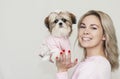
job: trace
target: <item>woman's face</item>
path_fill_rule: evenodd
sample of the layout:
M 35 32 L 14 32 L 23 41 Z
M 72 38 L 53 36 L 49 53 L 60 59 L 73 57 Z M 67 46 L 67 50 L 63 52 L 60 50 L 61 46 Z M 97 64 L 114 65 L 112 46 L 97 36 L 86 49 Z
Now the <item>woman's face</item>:
M 103 30 L 100 22 L 98 18 L 99 17 L 97 17 L 94 15 L 89 15 L 85 17 L 82 21 L 79 27 L 79 35 L 78 33 L 79 37 L 78 36 L 80 44 L 80 45 L 85 48 L 91 48 L 99 46 L 103 46 L 103 40 L 105 40 L 105 38 L 103 34 Z

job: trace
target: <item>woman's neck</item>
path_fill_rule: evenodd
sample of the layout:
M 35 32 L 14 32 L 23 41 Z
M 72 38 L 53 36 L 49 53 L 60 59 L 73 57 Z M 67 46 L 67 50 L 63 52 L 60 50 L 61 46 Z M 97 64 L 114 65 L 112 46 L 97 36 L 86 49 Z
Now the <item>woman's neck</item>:
M 86 48 L 86 53 L 87 57 L 94 56 L 101 56 L 105 57 L 105 53 L 103 47 L 98 47 L 100 48 Z

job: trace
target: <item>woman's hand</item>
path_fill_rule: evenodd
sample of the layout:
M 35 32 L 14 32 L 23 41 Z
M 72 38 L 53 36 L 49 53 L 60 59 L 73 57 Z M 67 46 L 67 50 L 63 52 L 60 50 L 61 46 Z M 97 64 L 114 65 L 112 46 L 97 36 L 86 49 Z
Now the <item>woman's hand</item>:
M 76 58 L 73 63 L 72 61 L 71 63 L 71 55 L 70 51 L 67 52 L 63 51 L 61 53 L 60 51 L 60 56 L 58 57 L 56 57 L 56 65 L 59 73 L 60 72 L 64 72 L 68 70 L 70 68 L 76 65 L 78 60 Z M 65 54 L 68 53 L 67 55 Z

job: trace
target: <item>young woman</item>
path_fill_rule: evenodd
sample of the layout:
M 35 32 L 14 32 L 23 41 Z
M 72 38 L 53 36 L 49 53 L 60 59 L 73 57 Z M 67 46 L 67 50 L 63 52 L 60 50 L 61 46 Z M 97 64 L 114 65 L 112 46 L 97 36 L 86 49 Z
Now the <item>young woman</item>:
M 83 48 L 84 50 L 84 59 L 82 62 L 78 63 L 77 63 L 77 59 L 73 62 L 71 62 L 71 55 L 69 51 L 67 56 L 66 54 L 65 56 L 64 52 L 62 52 L 60 53 L 60 57 L 56 57 L 56 65 L 58 70 L 57 75 L 57 79 L 68 79 L 67 70 L 72 67 L 76 65 L 77 64 L 77 66 L 73 74 L 72 79 L 111 79 L 111 72 L 119 67 L 119 63 L 118 56 L 119 56 L 118 51 L 117 40 L 116 38 L 114 26 L 112 21 L 108 14 L 105 13 L 101 11 L 91 10 L 89 11 L 83 15 L 79 21 L 78 26 L 78 38 L 79 46 Z

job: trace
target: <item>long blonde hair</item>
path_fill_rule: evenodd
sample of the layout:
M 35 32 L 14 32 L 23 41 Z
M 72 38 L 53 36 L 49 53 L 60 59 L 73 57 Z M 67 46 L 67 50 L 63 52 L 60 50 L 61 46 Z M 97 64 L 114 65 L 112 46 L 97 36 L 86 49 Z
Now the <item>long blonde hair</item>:
M 89 11 L 80 18 L 78 25 L 78 30 L 79 28 L 79 27 L 82 21 L 86 16 L 90 15 L 94 15 L 99 18 L 100 21 L 102 26 L 104 35 L 105 35 L 106 39 L 104 43 L 105 54 L 107 58 L 110 63 L 112 71 L 118 68 L 119 66 L 119 57 L 118 48 L 116 35 L 114 26 L 112 21 L 109 15 L 101 11 L 91 10 Z M 86 53 L 84 53 L 84 59 L 86 57 Z M 84 50 L 85 52 L 85 49 Z

